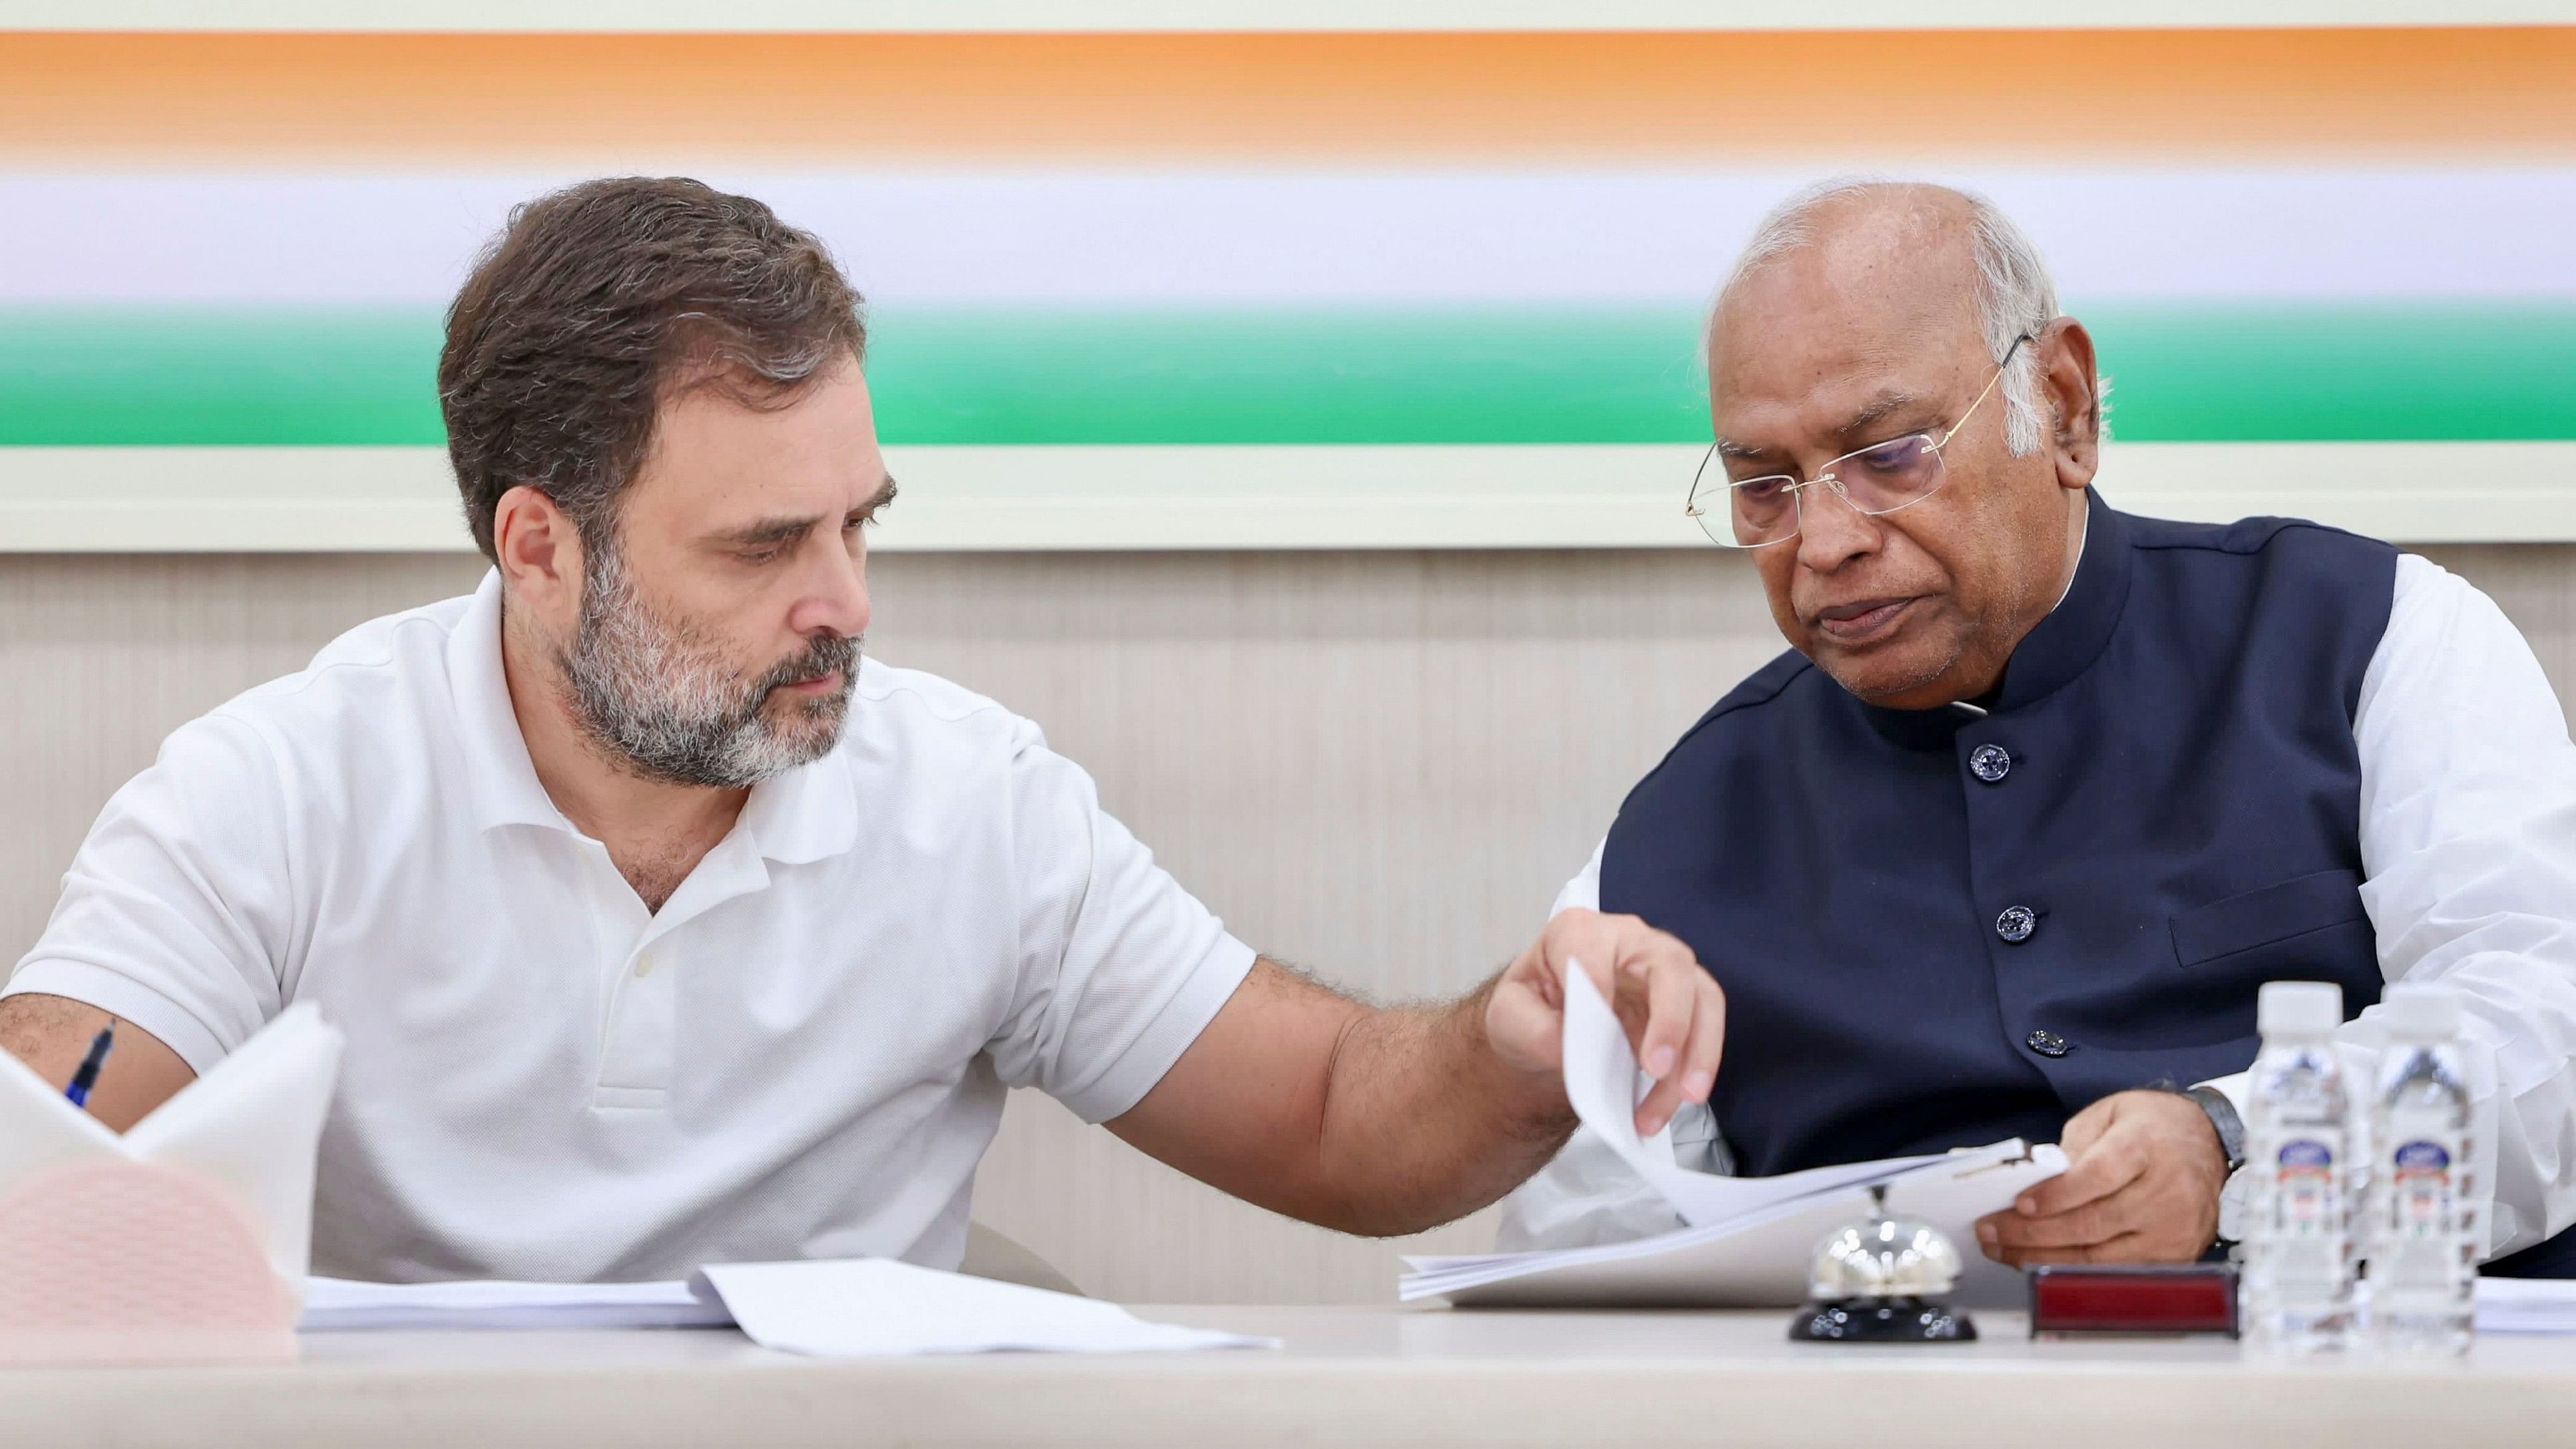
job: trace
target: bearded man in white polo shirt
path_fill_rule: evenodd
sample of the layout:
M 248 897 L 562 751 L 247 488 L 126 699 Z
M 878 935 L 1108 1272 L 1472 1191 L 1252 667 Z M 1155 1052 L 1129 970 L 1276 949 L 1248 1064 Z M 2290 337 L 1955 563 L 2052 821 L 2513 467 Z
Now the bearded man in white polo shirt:
M 1585 968 L 1613 997 L 1658 1085 L 1639 1109 L 1644 1131 L 1710 1092 L 1723 1003 L 1686 947 L 1632 919 L 1571 912 L 1483 989 L 1435 1009 L 1371 1010 L 1254 957 L 1099 807 L 1090 779 L 1003 708 L 939 679 L 863 660 L 865 529 L 894 496 L 875 438 L 855 295 L 819 245 L 754 201 L 675 179 L 582 184 L 520 208 L 450 309 L 439 387 L 468 524 L 495 567 L 476 594 L 362 625 L 286 677 L 184 726 L 106 809 L 72 866 L 58 910 L 0 1000 L 0 1043 L 59 1083 L 109 1018 L 119 1035 L 91 1109 L 126 1127 L 298 1001 L 316 1001 L 349 1041 L 318 1164 L 315 1271 L 369 1279 L 655 1279 L 719 1261 L 884 1254 L 949 1268 L 961 1260 L 973 1174 L 1011 1086 L 1036 1086 L 1180 1170 L 1274 1210 L 1358 1233 L 1415 1231 L 1490 1203 L 1550 1157 L 1574 1125 L 1555 1074 L 1563 972 Z

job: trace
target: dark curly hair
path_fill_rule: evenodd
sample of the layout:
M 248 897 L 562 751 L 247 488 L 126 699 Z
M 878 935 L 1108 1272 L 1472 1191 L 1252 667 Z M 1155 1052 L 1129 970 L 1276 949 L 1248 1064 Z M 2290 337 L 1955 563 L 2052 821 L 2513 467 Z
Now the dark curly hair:
M 716 386 L 751 407 L 783 406 L 809 381 L 865 353 L 861 300 L 817 238 L 783 222 L 763 203 L 688 179 L 629 177 L 586 181 L 521 205 L 479 259 L 448 312 L 437 381 L 450 454 L 469 527 L 483 554 L 495 558 L 494 517 L 501 496 L 522 483 L 541 490 L 572 519 L 591 553 L 613 545 L 616 502 L 649 453 L 659 406 L 683 390 Z

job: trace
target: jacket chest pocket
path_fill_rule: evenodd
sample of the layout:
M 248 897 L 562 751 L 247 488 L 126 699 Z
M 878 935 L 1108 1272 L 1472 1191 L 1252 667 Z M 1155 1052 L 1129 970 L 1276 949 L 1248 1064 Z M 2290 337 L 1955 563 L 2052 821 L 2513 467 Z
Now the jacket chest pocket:
M 2356 871 L 2335 869 L 2304 875 L 2173 915 L 2168 921 L 2177 961 L 2185 970 L 2220 972 L 2259 981 L 2321 975 L 2356 986 L 2349 976 L 2358 966 L 2376 983 L 2376 942 L 2360 894 L 2361 877 Z

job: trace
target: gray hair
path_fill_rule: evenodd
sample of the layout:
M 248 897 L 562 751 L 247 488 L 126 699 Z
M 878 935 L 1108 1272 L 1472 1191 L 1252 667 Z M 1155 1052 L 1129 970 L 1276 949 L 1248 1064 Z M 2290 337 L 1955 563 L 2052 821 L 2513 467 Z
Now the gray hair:
M 2056 287 L 2041 253 L 2017 224 L 1986 197 L 1954 188 L 1878 177 L 1840 177 L 1808 186 L 1781 203 L 1759 223 L 1721 290 L 1721 299 L 1753 272 L 1815 241 L 1815 218 L 1835 203 L 1918 187 L 1959 197 L 1968 207 L 1973 255 L 1978 274 L 1977 307 L 1981 330 L 1991 356 L 2004 370 L 2000 387 L 2007 409 L 2006 445 L 2015 456 L 2026 456 L 2040 445 L 2045 426 L 2038 396 L 2036 347 L 2013 348 L 2022 337 L 2035 337 L 2060 315 Z

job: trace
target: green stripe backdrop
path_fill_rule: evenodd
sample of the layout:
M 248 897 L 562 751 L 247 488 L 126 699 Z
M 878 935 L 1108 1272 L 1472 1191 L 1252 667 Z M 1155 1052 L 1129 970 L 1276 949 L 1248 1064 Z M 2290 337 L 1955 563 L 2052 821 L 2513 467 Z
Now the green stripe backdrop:
M 1708 437 L 1692 307 L 1464 309 L 884 309 L 875 316 L 871 371 L 885 441 L 897 444 L 1387 444 L 1688 442 Z M 2113 422 L 2128 441 L 2576 440 L 2576 303 L 2554 299 L 2529 303 L 2293 306 L 2133 305 L 2084 308 L 2115 384 Z M 442 441 L 432 384 L 439 319 L 422 312 L 99 310 L 0 311 L 0 445 L 420 445 Z

